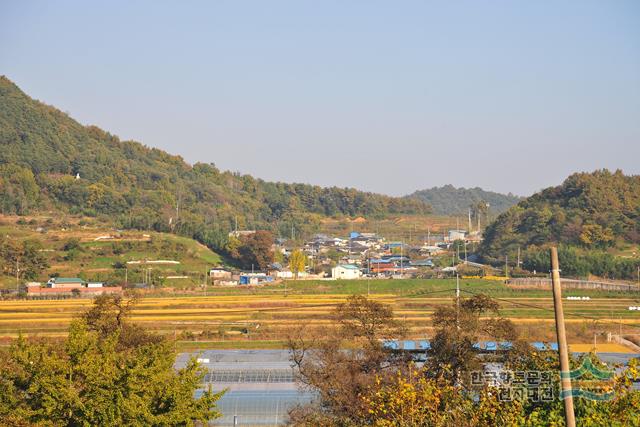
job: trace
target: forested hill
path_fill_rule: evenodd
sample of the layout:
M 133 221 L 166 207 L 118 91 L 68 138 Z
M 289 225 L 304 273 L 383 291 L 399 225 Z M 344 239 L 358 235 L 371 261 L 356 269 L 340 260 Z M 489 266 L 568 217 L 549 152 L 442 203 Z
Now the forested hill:
M 481 247 L 482 254 L 488 260 L 504 260 L 505 255 L 513 260 L 519 247 L 523 250 L 534 250 L 550 243 L 559 243 L 566 247 L 573 247 L 580 253 L 603 251 L 630 243 L 635 244 L 640 243 L 640 176 L 626 176 L 620 171 L 599 170 L 592 173 L 576 173 L 567 178 L 562 185 L 546 189 L 526 199 L 499 216 L 485 231 L 485 239 Z
M 503 194 L 484 190 L 478 187 L 474 188 L 457 188 L 451 185 L 446 185 L 441 187 L 435 187 L 428 189 L 417 191 L 406 197 L 423 201 L 431 205 L 434 213 L 444 215 L 456 215 L 466 213 L 470 207 L 475 206 L 480 202 L 489 202 L 491 213 L 502 213 L 520 201 L 520 197 L 510 194 Z
M 6 77 L 0 77 L 0 183 L 2 212 L 24 214 L 37 211 L 61 211 L 93 216 L 102 216 L 122 227 L 154 229 L 160 231 L 172 230 L 181 234 L 193 236 L 206 243 L 226 235 L 236 220 L 241 228 L 291 229 L 294 224 L 298 230 L 313 226 L 323 216 L 382 216 L 392 214 L 420 214 L 429 212 L 429 206 L 421 201 L 361 192 L 353 189 L 329 188 L 300 184 L 271 183 L 245 175 L 219 170 L 211 164 L 200 163 L 190 166 L 180 157 L 131 141 L 124 141 L 94 126 L 83 126 L 59 110 L 30 98 Z

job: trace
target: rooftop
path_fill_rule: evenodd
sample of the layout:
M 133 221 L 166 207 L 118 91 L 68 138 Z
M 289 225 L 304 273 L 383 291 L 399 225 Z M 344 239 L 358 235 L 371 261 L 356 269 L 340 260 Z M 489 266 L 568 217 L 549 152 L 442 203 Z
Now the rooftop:
M 67 278 L 60 277 L 56 278 L 52 278 L 51 280 L 57 284 L 68 283 L 82 283 L 86 282 L 83 279 L 79 278 Z
M 336 267 L 336 268 L 339 267 L 346 269 L 355 270 L 359 270 L 359 267 L 355 265 L 351 264 L 341 264 Z

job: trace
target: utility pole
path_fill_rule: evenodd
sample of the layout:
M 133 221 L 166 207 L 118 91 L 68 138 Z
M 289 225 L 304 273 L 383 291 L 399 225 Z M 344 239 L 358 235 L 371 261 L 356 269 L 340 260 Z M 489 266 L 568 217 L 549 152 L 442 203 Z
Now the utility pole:
M 456 272 L 456 325 L 458 330 L 460 329 L 459 322 L 459 309 L 460 293 L 459 280 L 459 276 Z
M 369 254 L 368 263 L 368 271 L 367 290 L 367 297 L 371 296 L 370 295 L 370 289 L 371 271 L 371 259 Z
M 505 277 L 509 278 L 508 271 L 508 255 L 505 255 Z
M 517 253 L 517 264 L 516 268 L 520 269 L 520 246 L 518 246 Z
M 471 207 L 469 207 L 468 212 L 468 231 L 470 234 L 472 230 L 471 229 L 472 225 L 471 224 Z
M 572 390 L 565 326 L 564 319 L 562 301 L 560 273 L 557 249 L 555 246 L 550 249 L 551 257 L 551 268 L 553 292 L 556 332 L 557 336 L 560 360 L 560 372 L 562 395 L 564 404 L 565 416 L 565 422 L 567 427 L 576 427 L 575 419 Z
M 403 243 L 401 240 L 400 247 L 400 254 L 401 272 L 401 277 L 403 274 L 404 269 L 403 262 Z
M 465 239 L 464 244 L 464 252 L 465 262 L 464 260 L 465 266 L 468 262 L 467 251 L 467 243 Z
M 19 257 L 16 257 L 16 292 L 19 292 Z

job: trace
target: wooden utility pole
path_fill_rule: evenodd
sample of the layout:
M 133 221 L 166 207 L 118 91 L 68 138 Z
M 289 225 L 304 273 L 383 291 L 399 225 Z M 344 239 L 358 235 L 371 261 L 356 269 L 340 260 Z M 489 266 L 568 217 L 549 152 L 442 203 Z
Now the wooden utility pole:
M 509 278 L 508 267 L 508 255 L 505 255 L 505 277 Z
M 456 272 L 456 326 L 458 330 L 460 329 L 459 322 L 459 313 L 460 297 L 459 276 Z
M 16 257 L 16 292 L 19 292 L 19 274 L 20 270 L 19 263 L 19 257 Z
M 564 396 L 565 421 L 567 427 L 575 427 L 575 419 L 569 361 L 562 302 L 560 274 L 558 255 L 556 246 L 550 249 L 551 259 L 551 267 L 553 294 L 554 303 L 555 321 L 559 352 L 561 376 L 560 374 L 562 392 Z

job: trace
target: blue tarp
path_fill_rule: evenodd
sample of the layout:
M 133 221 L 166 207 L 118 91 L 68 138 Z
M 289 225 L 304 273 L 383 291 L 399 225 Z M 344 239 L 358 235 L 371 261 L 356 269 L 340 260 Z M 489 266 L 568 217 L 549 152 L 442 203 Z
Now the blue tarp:
M 406 350 L 416 350 L 416 342 L 414 341 L 404 341 L 403 344 L 403 349 Z
M 431 346 L 429 341 L 425 340 L 420 340 L 422 341 L 418 341 L 418 348 L 421 350 L 427 350 L 431 349 Z
M 394 350 L 398 350 L 399 348 L 398 342 L 393 340 L 391 340 L 383 342 L 383 347 L 389 349 Z

